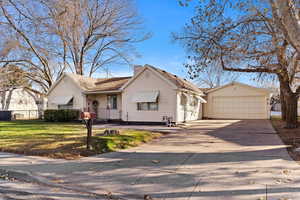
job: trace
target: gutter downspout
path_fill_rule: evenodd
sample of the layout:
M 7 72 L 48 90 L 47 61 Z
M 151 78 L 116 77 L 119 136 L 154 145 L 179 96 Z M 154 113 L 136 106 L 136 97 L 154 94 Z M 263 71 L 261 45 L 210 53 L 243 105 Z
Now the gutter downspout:
M 178 95 L 179 93 L 176 89 L 175 91 L 175 124 L 179 123 L 178 122 L 178 105 L 179 107 L 178 102 Z

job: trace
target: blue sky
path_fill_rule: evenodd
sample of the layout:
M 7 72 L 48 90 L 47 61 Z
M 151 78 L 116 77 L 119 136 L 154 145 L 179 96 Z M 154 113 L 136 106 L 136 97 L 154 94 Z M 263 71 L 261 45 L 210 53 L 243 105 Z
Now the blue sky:
M 149 64 L 166 70 L 182 77 L 188 77 L 183 64 L 186 60 L 186 54 L 183 48 L 178 44 L 173 43 L 171 37 L 171 32 L 179 32 L 187 21 L 188 22 L 193 15 L 193 7 L 181 7 L 176 0 L 136 0 L 138 11 L 144 22 L 144 26 L 146 31 L 152 34 L 151 38 L 136 45 L 136 51 L 139 53 L 140 57 L 134 58 L 133 63 L 142 65 Z M 124 76 L 131 75 L 132 71 L 131 67 L 127 66 L 115 66 L 109 68 L 113 76 Z
M 152 38 L 142 43 L 138 44 L 137 49 L 143 57 L 136 59 L 136 63 L 141 64 L 146 63 L 154 65 L 164 69 L 175 74 L 182 76 L 186 76 L 185 67 L 184 69 L 183 64 L 186 60 L 186 55 L 184 50 L 179 44 L 172 42 L 171 32 L 177 32 L 181 30 L 185 23 L 187 23 L 194 14 L 192 6 L 188 7 L 182 7 L 178 4 L 177 0 L 137 0 L 140 14 L 144 19 L 146 28 L 148 30 L 153 34 Z
M 188 23 L 195 13 L 194 14 L 195 3 L 198 1 L 194 1 L 187 7 L 180 6 L 177 0 L 136 0 L 136 3 L 139 14 L 144 22 L 144 27 L 146 32 L 150 32 L 153 36 L 151 38 L 136 45 L 136 50 L 141 56 L 133 59 L 133 64 L 143 65 L 145 64 L 149 64 L 165 70 L 181 77 L 189 79 L 185 68 L 183 65 L 187 60 L 187 55 L 184 48 L 177 43 L 172 42 L 171 33 L 174 32 L 180 32 L 185 24 Z M 128 66 L 113 66 L 109 68 L 112 76 L 132 76 L 132 67 Z M 255 82 L 251 81 L 251 74 L 245 74 L 238 80 L 249 84 L 255 84 Z M 103 73 L 97 73 L 97 75 L 103 76 Z

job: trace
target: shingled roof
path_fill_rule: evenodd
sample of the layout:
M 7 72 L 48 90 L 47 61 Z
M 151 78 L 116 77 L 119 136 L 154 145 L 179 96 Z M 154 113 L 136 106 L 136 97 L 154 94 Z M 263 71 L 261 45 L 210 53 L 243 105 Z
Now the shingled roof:
M 113 78 L 108 78 L 99 80 L 95 83 L 95 87 L 88 91 L 106 91 L 119 90 L 124 84 L 128 82 L 131 77 L 115 77 Z
M 103 78 L 96 78 L 81 76 L 82 75 L 70 74 L 69 72 L 68 76 L 72 78 L 85 92 L 96 92 L 117 90 L 121 88 L 131 77 L 123 77 Z
M 133 77 L 124 77 L 102 78 L 97 78 L 87 77 L 79 75 L 68 73 L 68 76 L 72 78 L 86 93 L 100 92 L 109 91 L 119 90 Z M 185 79 L 183 79 L 175 75 L 158 68 L 154 67 L 150 65 L 146 65 L 143 67 L 147 67 L 150 68 L 155 71 L 168 80 L 178 87 L 180 89 L 184 89 L 203 94 L 202 90 L 200 89 L 195 85 Z
M 159 73 L 164 77 L 166 78 L 177 86 L 178 88 L 183 89 L 190 90 L 198 93 L 202 93 L 202 91 L 195 85 L 185 79 L 183 79 L 179 77 L 178 76 L 165 71 L 158 68 L 154 67 L 150 65 L 144 65 L 151 68 Z

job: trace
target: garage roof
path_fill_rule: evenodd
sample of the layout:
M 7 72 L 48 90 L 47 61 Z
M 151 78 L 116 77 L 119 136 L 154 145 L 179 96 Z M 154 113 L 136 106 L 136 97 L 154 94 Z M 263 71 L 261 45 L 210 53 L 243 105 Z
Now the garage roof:
M 271 94 L 271 91 L 268 89 L 264 88 L 260 88 L 248 85 L 243 83 L 237 82 L 231 82 L 231 83 L 215 88 L 208 90 L 205 92 L 208 93 L 215 92 L 216 91 L 224 88 L 230 86 L 235 85 L 239 85 L 245 87 L 246 87 L 262 92 L 269 94 Z

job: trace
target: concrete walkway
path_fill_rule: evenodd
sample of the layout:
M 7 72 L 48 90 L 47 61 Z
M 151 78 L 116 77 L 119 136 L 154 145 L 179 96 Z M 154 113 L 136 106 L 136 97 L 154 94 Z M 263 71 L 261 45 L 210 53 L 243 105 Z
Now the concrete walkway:
M 45 177 L 47 181 L 69 187 L 77 188 L 99 194 L 106 194 L 110 192 L 124 199 L 143 199 L 145 195 L 149 195 L 155 199 L 214 200 L 249 200 L 264 199 L 267 184 L 268 200 L 300 199 L 300 166 L 289 157 L 282 142 L 275 133 L 269 121 L 265 120 L 247 120 L 243 121 L 233 120 L 206 120 L 188 124 L 180 130 L 144 145 L 124 151 L 104 154 L 99 156 L 80 159 L 75 161 L 55 160 L 37 157 L 27 157 L 4 153 L 0 154 L 0 168 L 30 172 L 36 176 Z
M 57 187 L 42 186 L 38 184 L 35 184 L 26 182 L 14 181 L 0 180 L 0 199 L 3 200 L 80 200 L 95 199 L 95 196 L 91 194 L 83 193 L 78 192 L 70 190 L 67 190 Z M 102 197 L 97 199 L 109 199 L 102 196 Z

